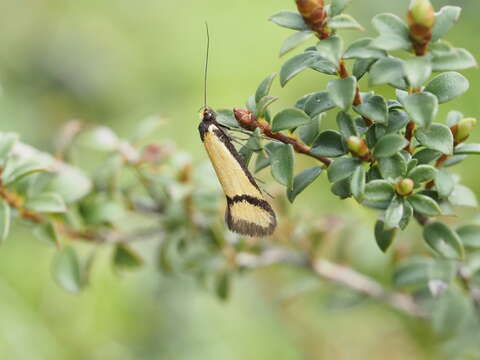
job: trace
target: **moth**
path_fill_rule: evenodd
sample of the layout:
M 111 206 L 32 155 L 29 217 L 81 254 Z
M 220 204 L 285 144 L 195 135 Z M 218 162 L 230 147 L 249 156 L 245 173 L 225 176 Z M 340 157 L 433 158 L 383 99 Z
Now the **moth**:
M 223 130 L 221 125 L 216 121 L 216 114 L 210 107 L 205 107 L 202 112 L 202 119 L 198 128 L 200 136 L 226 197 L 227 205 L 225 216 L 225 220 L 230 230 L 246 236 L 266 236 L 272 234 L 277 224 L 276 216 L 271 206 L 265 199 L 260 189 L 239 153 L 233 145 L 228 134 Z

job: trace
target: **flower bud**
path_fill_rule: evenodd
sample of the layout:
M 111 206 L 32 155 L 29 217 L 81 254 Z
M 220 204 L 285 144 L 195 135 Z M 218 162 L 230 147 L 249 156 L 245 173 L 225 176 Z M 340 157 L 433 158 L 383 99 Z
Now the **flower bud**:
M 352 152 L 351 153 L 355 155 L 360 157 L 364 157 L 368 156 L 370 152 L 366 143 L 364 140 L 356 136 L 350 136 L 346 141 L 348 149 Z
M 305 18 L 309 18 L 312 14 L 317 8 L 323 8 L 324 6 L 324 1 L 322 0 L 296 0 L 296 4 L 299 11 L 301 15 Z
M 400 180 L 395 184 L 395 189 L 398 195 L 402 196 L 406 196 L 410 195 L 413 191 L 414 187 L 414 181 L 409 178 L 405 178 Z
M 326 26 L 327 17 L 327 13 L 324 7 L 324 0 L 296 0 L 297 7 L 304 20 L 311 30 L 315 32 L 320 39 L 324 39 L 330 37 L 330 32 Z
M 464 141 L 468 138 L 471 133 L 477 122 L 478 121 L 474 118 L 465 118 L 461 120 L 457 123 L 457 124 L 451 127 L 452 132 L 454 135 L 455 142 L 458 144 Z
M 415 25 L 420 25 L 427 28 L 432 28 L 435 21 L 435 12 L 433 7 L 429 0 L 412 0 L 409 9 L 407 17 L 410 26 Z

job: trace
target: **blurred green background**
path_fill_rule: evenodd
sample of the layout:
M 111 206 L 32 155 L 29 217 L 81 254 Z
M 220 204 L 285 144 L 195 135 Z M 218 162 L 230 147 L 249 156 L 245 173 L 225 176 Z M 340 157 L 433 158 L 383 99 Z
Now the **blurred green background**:
M 293 1 L 153 0 L 132 1 L 17 0 L 0 2 L 0 118 L 2 131 L 18 131 L 25 141 L 45 150 L 52 150 L 56 132 L 63 122 L 74 118 L 110 126 L 121 134 L 129 134 L 138 121 L 151 114 L 159 114 L 167 120 L 157 139 L 173 139 L 199 162 L 206 160 L 197 134 L 198 110 L 203 100 L 202 70 L 205 52 L 204 20 L 209 22 L 212 40 L 209 87 L 209 105 L 213 107 L 241 106 L 263 77 L 278 70 L 282 62 L 277 55 L 281 41 L 289 32 L 268 22 L 269 15 L 281 9 L 293 9 Z M 90 288 L 78 296 L 69 295 L 56 287 L 50 276 L 50 260 L 54 251 L 35 240 L 27 229 L 18 229 L 0 251 L 0 358 L 9 360 L 102 359 L 381 359 L 438 359 L 437 341 L 425 324 L 402 317 L 379 305 L 370 304 L 354 309 L 333 309 L 324 293 L 328 285 L 286 301 L 281 298 L 302 276 L 279 268 L 262 270 L 237 280 L 231 301 L 223 304 L 184 277 L 164 278 L 151 265 L 138 273 L 117 277 L 108 266 L 109 249 L 103 250 Z M 351 262 L 372 274 L 382 274 L 388 258 L 376 249 L 371 231 L 372 212 L 358 209 L 353 202 L 340 202 L 330 195 L 326 180 L 320 179 L 301 196 L 295 208 L 315 215 L 334 214 L 342 208 L 342 215 L 358 222 L 358 228 L 351 245 Z M 473 0 L 433 1 L 436 8 L 448 3 L 465 8 L 460 23 L 449 33 L 448 39 L 457 46 L 467 48 L 480 59 L 479 21 L 480 2 Z M 272 92 L 281 98 L 274 108 L 290 105 L 303 94 L 321 89 L 328 79 L 319 73 L 305 72 L 282 90 L 276 83 Z M 370 18 L 380 12 L 405 13 L 409 1 L 353 0 L 349 10 L 366 28 L 366 34 L 372 34 Z M 441 107 L 440 120 L 455 107 L 470 116 L 480 117 L 480 79 L 478 70 L 464 72 L 471 82 L 470 92 L 458 99 Z M 479 193 L 477 159 L 472 158 L 459 167 L 465 183 Z M 414 227 L 400 240 L 416 242 L 419 230 Z M 346 39 L 367 35 L 345 31 Z M 301 159 L 299 168 L 309 164 L 309 160 Z M 391 95 L 391 89 L 376 89 Z

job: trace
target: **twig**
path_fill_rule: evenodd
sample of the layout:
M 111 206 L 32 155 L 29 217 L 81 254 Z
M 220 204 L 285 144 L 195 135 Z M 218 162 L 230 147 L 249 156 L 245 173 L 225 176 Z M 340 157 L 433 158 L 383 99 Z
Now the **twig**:
M 427 315 L 410 295 L 398 292 L 387 291 L 380 283 L 346 266 L 333 263 L 324 259 L 319 259 L 309 262 L 306 257 L 299 253 L 292 252 L 285 249 L 273 248 L 263 252 L 261 255 L 254 255 L 246 253 L 239 253 L 236 258 L 237 264 L 244 267 L 253 268 L 262 267 L 282 263 L 306 268 L 321 278 L 328 281 L 348 288 L 363 295 L 384 303 L 399 311 L 411 316 L 423 318 Z
M 245 109 L 234 109 L 235 118 L 241 126 L 245 129 L 250 131 L 254 131 L 258 128 L 267 137 L 281 142 L 286 144 L 290 144 L 296 152 L 309 156 L 318 160 L 328 167 L 331 163 L 331 159 L 313 154 L 310 150 L 311 148 L 297 139 L 283 134 L 279 132 L 273 132 L 269 123 L 259 122 L 253 114 L 249 110 Z

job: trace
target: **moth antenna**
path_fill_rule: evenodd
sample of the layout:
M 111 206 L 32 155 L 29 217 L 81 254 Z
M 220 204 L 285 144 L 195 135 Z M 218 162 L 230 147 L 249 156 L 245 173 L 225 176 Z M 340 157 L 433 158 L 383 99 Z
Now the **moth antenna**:
M 206 36 L 206 41 L 207 39 L 206 49 L 205 65 L 204 70 L 204 108 L 208 107 L 207 106 L 207 90 L 208 70 L 209 59 L 210 45 L 210 37 L 208 24 L 205 20 Z

